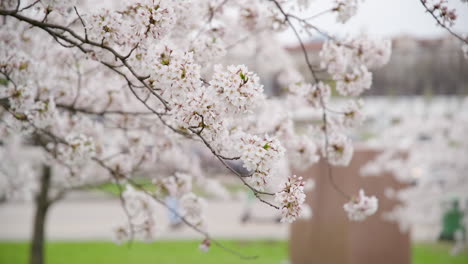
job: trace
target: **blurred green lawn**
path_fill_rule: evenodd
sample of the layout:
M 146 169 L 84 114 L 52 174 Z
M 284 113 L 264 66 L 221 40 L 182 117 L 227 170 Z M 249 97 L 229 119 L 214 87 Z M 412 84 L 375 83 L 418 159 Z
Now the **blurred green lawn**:
M 125 188 L 119 186 L 114 183 L 105 183 L 91 188 L 88 190 L 95 190 L 109 194 L 113 196 L 118 196 L 120 192 Z M 245 191 L 243 192 L 249 191 L 243 184 L 239 184 L 224 184 L 224 186 L 229 193 L 235 193 L 241 191 Z M 137 179 L 134 181 L 141 185 L 141 187 L 149 191 L 155 191 L 155 186 L 149 180 L 145 179 Z M 211 198 L 209 197 L 213 196 L 205 192 L 200 186 L 193 186 L 193 192 L 198 195 L 207 198 Z
M 243 260 L 215 246 L 206 254 L 198 250 L 198 241 L 161 241 L 152 243 L 136 243 L 120 246 L 106 242 L 52 242 L 47 244 L 47 264 L 81 264 L 88 263 L 97 264 L 101 263 L 124 264 L 132 263 L 143 264 L 189 264 L 193 263 L 216 264 L 246 263 L 257 264 L 265 264 L 286 263 L 287 257 L 287 242 L 279 241 L 221 241 L 227 246 L 235 249 L 247 255 L 259 255 L 258 259 L 252 260 Z M 416 244 L 413 249 L 413 264 L 468 264 L 468 251 L 455 257 L 449 256 L 450 244 Z M 28 255 L 28 243 L 0 242 L 0 264 L 26 264 Z

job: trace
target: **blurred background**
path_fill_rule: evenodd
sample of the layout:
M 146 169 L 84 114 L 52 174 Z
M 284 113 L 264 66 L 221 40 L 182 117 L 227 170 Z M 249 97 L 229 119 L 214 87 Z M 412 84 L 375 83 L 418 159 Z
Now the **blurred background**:
M 402 263 L 425 264 L 468 263 L 468 249 L 458 246 L 457 241 L 466 241 L 466 224 L 468 216 L 468 190 L 451 188 L 435 199 L 427 199 L 430 194 L 422 183 L 440 180 L 440 174 L 454 173 L 459 177 L 459 170 L 436 170 L 433 166 L 441 157 L 433 157 L 438 150 L 430 135 L 440 120 L 450 120 L 456 114 L 468 110 L 463 100 L 468 94 L 468 61 L 463 55 L 460 42 L 438 27 L 417 1 L 399 0 L 392 1 L 372 0 L 362 6 L 357 16 L 346 25 L 337 27 L 332 16 L 317 20 L 318 25 L 342 37 L 361 33 L 391 39 L 393 48 L 390 63 L 373 73 L 373 87 L 365 93 L 364 111 L 368 117 L 363 126 L 352 132 L 356 151 L 349 168 L 334 170 L 338 184 L 351 193 L 361 186 L 380 199 L 379 213 L 363 223 L 349 223 L 342 209 L 343 201 L 327 183 L 322 162 L 298 173 L 315 181 L 315 187 L 308 193 L 308 202 L 313 208 L 312 218 L 289 225 L 279 223 L 279 215 L 269 207 L 257 201 L 244 187 L 210 156 L 201 151 L 202 170 L 209 175 L 219 177 L 227 193 L 213 194 L 198 190 L 201 195 L 207 197 L 206 224 L 209 233 L 228 247 L 247 255 L 259 256 L 253 260 L 244 260 L 214 245 L 207 254 L 197 249 L 201 241 L 199 234 L 181 224 L 162 206 L 158 213 L 162 228 L 158 241 L 150 243 L 136 242 L 120 245 L 113 244 L 111 229 L 125 218 L 118 196 L 119 188 L 111 183 L 73 191 L 51 208 L 46 223 L 46 263 L 207 263 L 330 263 Z M 31 237 L 34 209 L 33 202 L 17 202 L 0 203 L 0 263 L 26 263 L 29 251 L 27 241 Z M 302 52 L 291 31 L 280 35 L 281 42 L 294 59 L 294 63 L 304 76 L 308 76 Z M 267 94 L 272 97 L 280 97 L 285 94 L 276 74 L 262 74 L 256 60 L 245 63 L 254 71 L 259 72 Z M 453 30 L 468 32 L 468 5 L 460 1 L 453 1 L 460 17 Z M 294 114 L 295 124 L 298 128 L 321 118 L 312 109 L 304 109 Z M 324 42 L 323 38 L 312 36 L 305 43 L 306 50 L 313 61 L 318 62 L 318 55 Z M 423 157 L 407 152 L 409 146 L 428 155 Z M 383 170 L 376 170 L 371 166 L 379 162 L 390 164 Z M 325 9 L 327 1 L 315 1 L 318 10 Z M 139 180 L 144 185 L 150 185 L 150 180 L 143 175 Z M 410 162 L 401 162 L 400 155 L 412 157 Z M 334 96 L 335 104 L 340 104 L 340 96 Z M 395 193 L 408 189 L 399 196 Z

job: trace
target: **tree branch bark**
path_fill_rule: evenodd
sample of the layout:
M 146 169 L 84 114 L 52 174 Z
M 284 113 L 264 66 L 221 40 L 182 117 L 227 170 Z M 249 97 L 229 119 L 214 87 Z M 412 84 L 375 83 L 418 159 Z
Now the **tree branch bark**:
M 36 197 L 35 203 L 36 209 L 35 215 L 34 219 L 33 234 L 31 241 L 30 256 L 29 264 L 43 264 L 45 255 L 44 253 L 45 235 L 45 225 L 47 213 L 50 205 L 48 199 L 49 191 L 51 180 L 51 167 L 47 165 L 44 165 L 43 170 L 40 181 L 40 189 Z

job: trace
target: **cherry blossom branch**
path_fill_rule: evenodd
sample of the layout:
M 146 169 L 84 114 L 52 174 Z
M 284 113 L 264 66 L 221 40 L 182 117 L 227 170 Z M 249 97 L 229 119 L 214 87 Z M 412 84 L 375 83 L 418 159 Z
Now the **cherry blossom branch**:
M 126 56 L 119 53 L 114 49 L 102 43 L 99 43 L 80 36 L 72 30 L 66 27 L 60 25 L 43 22 L 38 21 L 19 14 L 16 11 L 0 10 L 0 15 L 7 16 L 11 16 L 17 19 L 28 23 L 44 30 L 54 37 L 57 41 L 57 38 L 61 39 L 71 44 L 71 47 L 65 46 L 66 48 L 77 47 L 85 53 L 91 52 L 83 48 L 82 45 L 85 44 L 103 49 L 108 51 L 117 58 L 134 77 L 152 93 L 152 89 L 144 80 L 150 76 L 142 76 L 138 75 L 132 67 L 128 64 Z M 166 110 L 170 110 L 170 109 L 166 101 L 158 94 L 153 92 L 153 94 L 164 106 Z M 56 32 L 51 29 L 57 29 L 67 33 L 78 41 L 71 40 L 64 35 Z M 103 61 L 99 61 L 109 67 L 109 64 L 106 65 Z
M 155 201 L 170 211 L 179 218 L 180 218 L 182 222 L 191 228 L 195 231 L 202 235 L 211 242 L 224 250 L 239 257 L 243 259 L 255 259 L 259 256 L 247 256 L 240 253 L 223 245 L 223 244 L 218 241 L 213 239 L 210 234 L 200 228 L 189 221 L 177 211 L 173 208 L 168 205 L 162 200 L 154 194 L 145 189 L 143 186 L 128 178 L 127 177 L 126 181 L 136 188 L 150 197 Z M 118 179 L 122 176 L 117 172 L 108 166 L 102 161 L 93 157 L 94 162 L 95 161 L 109 172 L 112 176 L 116 178 L 118 182 L 117 185 L 120 186 L 120 183 Z M 120 188 L 120 194 L 124 193 Z
M 269 0 L 271 1 L 275 4 L 277 8 L 282 14 L 285 18 L 285 20 L 289 26 L 293 31 L 294 34 L 299 42 L 305 61 L 310 72 L 315 82 L 318 82 L 318 79 L 314 70 L 306 49 L 301 37 L 300 36 L 297 30 L 289 18 L 291 16 L 287 13 L 286 13 L 278 1 L 274 0 Z
M 151 197 L 156 201 L 175 215 L 183 222 L 194 230 L 203 235 L 205 239 L 209 240 L 211 242 L 224 250 L 229 252 L 243 259 L 255 259 L 259 257 L 257 256 L 247 256 L 240 253 L 225 246 L 221 243 L 218 241 L 213 239 L 210 235 L 210 234 L 203 230 L 198 227 L 189 221 L 184 217 L 178 213 L 178 211 L 168 205 L 158 197 L 144 188 L 142 185 L 130 180 L 127 181 L 139 190 Z
M 273 196 L 274 193 L 260 191 L 248 184 L 244 178 L 251 175 L 246 176 L 242 175 L 235 170 L 228 164 L 224 160 L 237 160 L 241 157 L 226 157 L 222 155 L 216 153 L 216 152 L 205 138 L 201 134 L 202 130 L 198 132 L 192 128 L 190 131 L 198 136 L 203 142 L 210 150 L 215 156 L 226 168 L 239 177 L 243 184 L 249 188 L 254 194 L 258 200 L 276 209 L 279 209 L 279 207 L 264 199 L 259 195 L 266 195 Z M 72 108 L 68 106 L 62 105 L 57 105 L 58 107 L 62 107 L 68 110 L 73 111 L 82 112 L 88 114 L 98 115 L 113 114 L 127 114 L 131 115 L 148 114 L 156 114 L 160 119 L 164 125 L 168 127 L 175 132 L 187 137 L 192 138 L 188 134 L 180 130 L 176 129 L 165 122 L 165 120 L 161 117 L 162 113 L 158 113 L 144 102 L 135 92 L 132 88 L 130 81 L 126 78 L 129 83 L 130 90 L 133 92 L 135 97 L 143 103 L 146 107 L 152 111 L 152 113 L 127 112 L 119 111 L 111 111 L 93 112 L 89 110 L 77 108 Z M 121 75 L 126 77 L 122 72 Z M 110 68 L 115 69 L 115 66 Z
M 466 44 L 468 44 L 468 38 L 465 38 L 460 35 L 456 33 L 442 22 L 437 16 L 434 9 L 430 9 L 427 4 L 427 1 L 425 0 L 420 0 L 421 3 L 426 10 L 436 21 L 438 25 L 439 25 L 452 35 L 460 40 Z
M 30 8 L 31 8 L 41 1 L 42 0 L 37 0 L 35 1 L 29 5 L 22 8 L 23 9 L 18 10 L 18 12 L 21 12 Z M 18 0 L 18 5 L 20 5 L 20 0 Z
M 131 235 L 130 233 L 131 241 L 133 241 L 134 233 L 134 229 L 132 226 L 131 216 L 126 206 L 125 199 L 123 196 L 123 190 L 121 184 L 121 180 L 123 179 L 130 184 L 151 197 L 155 201 L 173 213 L 183 221 L 188 226 L 200 234 L 206 239 L 222 249 L 243 259 L 255 259 L 259 256 L 248 256 L 234 250 L 225 246 L 220 242 L 214 239 L 205 231 L 193 224 L 168 205 L 158 197 L 145 189 L 141 185 L 126 177 L 119 172 L 108 166 L 103 160 L 94 157 L 91 159 L 101 167 L 109 172 L 119 189 L 119 199 L 122 207 L 128 219 Z M 67 141 L 47 130 L 36 127 L 25 117 L 19 117 L 9 110 L 6 106 L 2 105 L 12 116 L 20 121 L 26 121 L 33 127 L 36 132 L 40 133 L 52 138 L 55 142 L 59 142 L 62 144 L 69 145 Z M 45 151 L 50 152 L 48 148 L 43 145 Z M 51 153 L 54 158 L 57 159 L 53 153 Z
M 321 16 L 330 12 L 334 12 L 336 8 L 330 8 L 313 15 L 306 18 L 304 19 L 307 20 L 312 20 Z
M 167 127 L 173 131 L 186 137 L 190 138 L 190 135 L 189 135 L 183 131 L 180 130 L 175 128 L 167 123 L 162 117 L 164 113 L 161 113 L 155 110 L 150 106 L 147 104 L 146 99 L 143 99 L 139 96 L 138 95 L 133 88 L 134 86 L 132 82 L 130 80 L 127 75 L 126 75 L 120 71 L 114 66 L 104 62 L 101 62 L 105 65 L 110 69 L 117 73 L 125 79 L 127 83 L 130 90 L 137 100 L 141 102 L 144 106 L 154 114 L 158 116 L 159 120 Z
M 93 52 L 83 47 L 84 43 L 110 52 L 122 65 L 118 66 L 102 61 L 99 62 L 123 77 L 126 81 L 130 90 L 137 99 L 152 113 L 158 116 L 160 120 L 165 126 L 178 133 L 190 138 L 191 136 L 185 132 L 173 127 L 167 123 L 162 116 L 163 114 L 153 109 L 146 101 L 148 100 L 140 97 L 134 89 L 136 86 L 125 73 L 119 70 L 118 67 L 123 67 L 129 71 L 133 77 L 137 79 L 144 87 L 164 105 L 166 112 L 170 109 L 165 100 L 150 87 L 145 81 L 146 77 L 140 75 L 128 64 L 127 59 L 136 48 L 137 46 L 133 47 L 127 55 L 122 55 L 112 48 L 104 44 L 89 40 L 87 36 L 86 26 L 78 11 L 75 6 L 75 12 L 85 30 L 85 38 L 82 37 L 70 28 L 59 25 L 44 22 L 45 18 L 42 22 L 24 16 L 15 11 L 0 10 L 0 15 L 7 16 L 11 16 L 21 21 L 28 23 L 33 26 L 40 28 L 45 31 L 50 35 L 61 45 L 68 48 L 76 47 L 84 53 Z M 230 167 L 224 160 L 234 160 L 239 158 L 228 158 L 216 153 L 210 145 L 201 135 L 203 128 L 199 131 L 191 130 L 192 133 L 197 134 L 204 143 L 221 162 L 230 170 L 237 175 L 248 188 L 253 191 L 256 197 L 261 201 L 277 209 L 278 207 L 261 198 L 260 195 L 273 195 L 275 194 L 260 191 L 252 187 L 245 181 L 244 177 Z M 89 114 L 96 114 L 96 113 L 80 109 L 74 109 L 77 111 L 87 112 Z M 57 33 L 56 29 L 62 31 Z
M 203 27 L 202 26 L 196 37 L 198 38 L 203 32 L 208 25 L 210 25 L 216 13 L 217 12 L 230 0 L 223 0 L 220 4 L 213 8 L 210 7 L 209 12 L 209 16 L 206 22 Z
M 320 98 L 320 103 L 322 107 L 322 120 L 324 124 L 323 128 L 325 136 L 324 137 L 325 143 L 324 147 L 325 149 L 324 153 L 327 166 L 327 175 L 333 188 L 341 194 L 345 199 L 350 200 L 351 196 L 344 191 L 336 184 L 332 171 L 332 167 L 330 163 L 329 162 L 329 146 L 328 129 L 329 131 L 328 123 L 328 119 L 326 106 L 322 95 Z
M 88 35 L 86 26 L 83 19 L 82 18 L 77 9 L 75 5 L 74 8 L 73 6 L 75 12 L 79 19 L 82 25 L 84 32 L 85 36 L 85 40 L 88 40 Z
M 82 74 L 78 65 L 78 58 L 77 60 L 76 56 L 73 56 L 75 60 L 75 63 L 76 67 L 75 71 L 77 75 L 77 92 L 72 103 L 72 106 L 75 106 L 80 96 L 81 91 L 82 87 Z
M 110 110 L 94 111 L 85 108 L 75 107 L 72 105 L 60 104 L 56 104 L 56 106 L 65 110 L 72 112 L 79 112 L 85 114 L 98 116 L 111 115 L 125 115 L 136 116 L 140 115 L 144 116 L 149 115 L 154 115 L 152 112 L 134 111 Z
M 119 190 L 119 200 L 126 216 L 127 217 L 127 221 L 129 225 L 130 229 L 130 243 L 132 243 L 134 238 L 135 234 L 134 235 L 135 229 L 132 220 L 132 218 L 127 207 L 127 205 L 123 195 L 124 192 L 122 187 L 120 184 L 120 178 L 116 176 L 118 174 L 114 174 L 114 173 L 113 169 L 111 174 L 113 177 L 116 185 Z M 102 166 L 106 164 L 103 162 L 97 162 Z M 107 165 L 105 168 L 107 169 Z
M 329 34 L 323 30 L 312 24 L 306 19 L 304 19 L 292 14 L 288 14 L 288 16 L 296 20 L 304 25 L 304 29 L 309 32 L 309 28 L 313 29 L 315 31 L 321 35 L 339 44 L 351 49 L 354 49 L 354 47 L 348 44 L 344 43 L 343 43 L 333 36 Z
M 205 144 L 210 150 L 215 157 L 229 170 L 237 176 L 242 182 L 245 186 L 247 186 L 260 201 L 276 209 L 279 209 L 279 207 L 267 201 L 260 197 L 260 195 L 267 195 L 272 196 L 275 194 L 273 193 L 272 193 L 260 191 L 248 184 L 244 178 L 247 177 L 242 175 L 231 167 L 226 162 L 222 157 L 221 155 L 217 154 L 215 150 L 213 148 L 201 134 L 193 132 L 205 143 Z
M 120 201 L 130 222 L 131 217 L 126 208 L 125 201 L 122 195 L 123 192 L 121 188 L 121 179 L 127 179 L 121 172 L 117 171 L 106 165 L 104 160 L 94 157 L 91 159 L 111 174 L 120 190 Z M 69 146 L 69 143 L 64 139 L 47 130 L 36 127 L 25 115 L 18 115 L 10 111 L 7 111 L 15 118 L 21 121 L 27 121 L 36 131 L 49 137 L 55 142 Z M 197 131 L 191 128 L 191 132 L 197 134 L 210 149 L 217 158 L 224 164 L 234 172 L 238 173 L 225 163 L 224 158 L 232 160 L 239 158 L 227 158 L 217 154 L 211 146 L 201 134 L 204 130 Z M 278 209 L 278 207 L 262 199 L 259 195 L 262 194 L 274 195 L 264 192 L 258 191 L 249 185 L 241 178 L 245 185 L 249 187 L 260 200 Z M 213 243 L 243 258 L 249 259 L 254 257 L 245 256 L 225 247 L 215 240 Z M 204 235 L 207 240 L 212 238 L 205 232 L 199 229 L 182 217 L 185 221 L 184 222 Z M 78 109 L 71 106 L 58 104 L 58 107 L 64 107 L 71 111 L 83 111 L 89 114 L 89 110 L 83 109 Z M 45 142 L 43 145 L 45 151 L 50 153 L 50 149 L 46 148 Z M 158 202 L 167 207 L 168 207 L 164 202 L 158 199 Z M 5 75 L 8 80 L 12 80 L 9 75 Z M 9 110 L 7 105 L 3 107 L 8 110 Z M 57 156 L 51 153 L 56 160 Z M 127 79 L 129 81 L 129 85 L 131 88 L 131 82 Z M 131 231 L 135 230 L 132 226 Z M 153 198 L 157 198 L 153 194 Z M 132 233 L 131 237 L 133 237 Z
M 324 123 L 324 146 L 325 150 L 324 157 L 326 161 L 327 165 L 327 174 L 333 188 L 347 199 L 351 196 L 347 194 L 335 183 L 333 176 L 331 164 L 329 162 L 329 155 L 328 150 L 329 146 L 328 131 L 328 123 L 327 110 L 324 99 L 322 93 L 320 93 L 320 103 L 322 110 L 322 119 Z M 307 51 L 301 37 L 293 24 L 289 18 L 294 18 L 309 24 L 308 22 L 293 15 L 286 13 L 277 0 L 270 0 L 275 4 L 278 9 L 283 15 L 290 28 L 292 29 L 299 43 L 308 68 L 312 76 L 315 83 L 319 82 L 317 75 L 313 68 L 312 64 L 309 59 Z M 319 28 L 311 27 L 317 30 Z

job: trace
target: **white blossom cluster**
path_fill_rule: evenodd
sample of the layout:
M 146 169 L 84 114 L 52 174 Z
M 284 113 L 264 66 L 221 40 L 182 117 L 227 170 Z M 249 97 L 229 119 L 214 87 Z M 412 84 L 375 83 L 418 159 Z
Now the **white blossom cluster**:
M 189 96 L 201 87 L 201 83 L 200 66 L 193 61 L 193 53 L 187 52 L 183 52 L 169 48 L 169 46 L 164 45 L 152 55 L 142 55 L 142 61 L 145 62 L 147 57 L 151 61 L 150 68 L 146 70 L 149 72 L 150 77 L 148 81 L 152 88 L 162 90 L 162 94 L 167 101 L 175 105 L 177 104 L 184 103 L 190 98 Z
M 352 141 L 346 135 L 348 130 L 361 125 L 365 119 L 362 112 L 363 102 L 356 98 L 372 86 L 372 73 L 368 70 L 381 67 L 388 63 L 391 53 L 391 42 L 387 40 L 377 40 L 364 36 L 360 37 L 343 41 L 333 40 L 325 42 L 320 53 L 320 66 L 327 71 L 332 80 L 328 81 L 317 81 L 311 84 L 305 81 L 303 77 L 292 72 L 285 76 L 292 81 L 288 88 L 288 100 L 291 107 L 303 106 L 312 108 L 312 112 L 319 113 L 322 123 L 318 125 L 313 124 L 311 131 L 307 132 L 321 151 L 323 156 L 328 158 L 329 163 L 336 166 L 347 166 L 351 160 L 353 153 Z M 350 100 L 340 109 L 334 109 L 331 99 L 332 89 L 336 90 L 339 94 L 345 97 L 355 97 L 357 100 Z M 289 144 L 285 146 L 288 150 L 298 141 L 289 136 L 286 139 Z M 312 155 L 310 161 L 315 160 Z M 295 152 L 291 151 L 292 158 Z M 289 130 L 287 135 L 292 135 Z M 316 72 L 314 78 L 318 78 Z
M 337 91 L 344 95 L 351 96 L 357 96 L 364 92 L 365 90 L 370 89 L 372 82 L 372 73 L 368 71 L 365 66 L 360 66 L 362 67 L 355 68 L 350 71 L 345 73 L 338 78 L 337 79 L 336 87 Z
M 114 238 L 117 243 L 122 243 L 136 238 L 140 238 L 146 241 L 151 241 L 155 239 L 158 232 L 158 228 L 154 213 L 156 209 L 156 201 L 149 195 L 141 191 L 136 189 L 130 185 L 127 185 L 122 195 L 124 201 L 124 206 L 129 218 L 129 224 L 121 226 L 115 228 Z
M 276 8 L 274 3 L 271 1 L 257 1 L 253 2 L 249 0 L 241 0 L 237 2 L 239 10 L 240 22 L 241 26 L 248 31 L 253 32 L 264 29 L 265 28 L 269 28 L 276 31 L 280 31 L 285 29 L 284 24 L 284 18 L 281 14 Z
M 380 67 L 389 62 L 391 51 L 391 42 L 387 40 L 379 41 L 363 36 L 358 38 L 340 42 L 336 40 L 325 42 L 320 53 L 320 59 L 321 67 L 325 69 L 333 80 L 329 82 L 319 81 L 313 84 L 308 83 L 299 75 L 291 74 L 293 82 L 288 87 L 288 99 L 291 105 L 299 105 L 312 108 L 314 113 L 319 112 L 322 123 L 318 125 L 312 125 L 312 130 L 307 133 L 322 152 L 323 156 L 328 158 L 329 163 L 336 166 L 347 166 L 351 160 L 353 153 L 352 143 L 346 134 L 348 130 L 361 125 L 365 119 L 362 112 L 363 104 L 362 99 L 350 100 L 340 109 L 335 109 L 330 102 L 332 87 L 341 95 L 347 97 L 359 97 L 365 90 L 370 89 L 372 82 L 372 73 L 368 70 Z M 286 147 L 288 151 L 298 141 L 289 137 Z M 315 160 L 314 154 L 309 161 Z M 291 158 L 295 151 L 291 151 Z
M 174 175 L 160 179 L 156 179 L 153 183 L 163 191 L 158 194 L 163 196 L 161 197 L 168 196 L 180 200 L 180 212 L 173 208 L 168 210 L 175 210 L 171 212 L 176 214 L 180 217 L 182 217 L 192 225 L 196 226 L 199 228 L 204 228 L 204 217 L 203 212 L 206 205 L 204 199 L 196 195 L 192 191 L 192 180 L 193 176 L 186 173 L 178 172 Z
M 173 197 L 177 197 L 179 198 L 188 193 L 191 192 L 192 188 L 192 176 L 188 174 L 177 172 L 179 173 L 175 173 L 175 175 L 168 177 L 160 179 L 156 179 L 154 182 L 155 185 L 158 186 L 160 185 L 168 195 Z
M 364 113 L 360 110 L 363 108 L 363 104 L 364 104 L 362 100 L 357 100 L 359 101 L 351 101 L 341 110 L 344 112 L 341 116 L 342 119 L 341 122 L 344 126 L 349 128 L 356 127 L 362 124 L 365 118 Z
M 171 1 L 165 0 L 156 2 L 151 0 L 145 0 L 134 4 L 128 5 L 124 10 L 119 12 L 109 9 L 98 10 L 93 14 L 87 15 L 83 18 L 88 32 L 88 36 L 91 40 L 115 47 L 127 45 L 135 45 L 141 41 L 149 39 L 156 40 L 161 40 L 169 33 L 176 23 L 177 17 L 174 10 L 174 5 Z
M 169 33 L 175 24 L 177 17 L 174 10 L 175 6 L 172 2 L 167 0 L 159 1 L 146 0 L 140 2 L 133 6 L 129 7 L 129 12 L 134 16 L 136 24 L 134 30 L 140 34 L 147 36 L 148 35 L 152 36 L 155 40 L 159 40 Z
M 34 194 L 39 188 L 37 180 L 40 176 L 38 172 L 41 168 L 38 166 L 40 163 L 40 153 L 33 148 L 28 148 L 24 147 L 24 143 L 19 135 L 11 135 L 6 138 L 5 145 L 0 150 L 0 160 L 3 160 L 0 164 L 0 198 L 11 200 L 34 200 Z M 34 158 L 36 162 L 24 162 L 24 158 Z
M 121 42 L 126 38 L 120 30 L 123 20 L 121 15 L 117 13 L 105 9 L 103 10 L 99 10 L 96 15 L 92 15 L 88 18 L 86 18 L 86 25 L 89 38 L 93 40 L 102 42 L 103 44 L 110 45 L 115 45 Z
M 10 106 L 13 111 L 20 112 L 26 112 L 31 107 L 33 102 L 34 102 L 34 95 L 32 90 L 25 86 L 15 87 L 11 86 L 4 90 L 3 90 L 0 96 L 6 98 L 8 98 Z
M 193 193 L 188 193 L 182 197 L 180 201 L 181 205 L 182 216 L 190 223 L 195 226 L 203 228 L 205 219 L 203 213 L 206 206 L 205 200 L 198 196 Z
M 293 169 L 302 170 L 307 169 L 319 160 L 318 154 L 322 141 L 314 136 L 314 134 L 307 129 L 306 133 L 298 132 L 293 121 L 282 109 L 288 106 L 290 102 L 287 100 L 270 100 L 255 112 L 255 116 L 250 120 L 255 128 L 255 134 L 259 135 L 263 134 L 271 135 L 270 138 L 275 138 L 280 141 L 284 149 L 284 155 L 279 155 L 281 158 L 273 164 L 274 169 L 270 170 L 274 176 L 283 174 L 287 174 L 290 172 L 282 172 L 280 168 L 285 165 L 282 163 L 285 162 Z M 268 179 L 273 178 L 268 176 L 266 183 L 270 182 Z M 259 148 L 263 145 L 260 143 Z M 272 182 L 273 186 L 276 184 Z M 246 137 L 241 137 L 241 139 Z
M 248 179 L 251 184 L 260 190 L 262 190 L 269 181 L 274 168 L 277 162 L 281 159 L 284 154 L 284 148 L 282 147 L 277 139 L 266 136 L 262 137 L 247 134 L 240 138 L 241 142 L 238 147 L 240 154 L 240 158 L 243 162 L 243 165 L 251 174 Z
M 32 108 L 28 110 L 26 114 L 29 119 L 33 121 L 36 127 L 43 128 L 53 125 L 54 119 L 56 118 L 57 114 L 55 102 L 53 98 L 49 98 L 48 100 L 40 101 L 35 102 L 32 106 Z
M 378 199 L 374 196 L 366 196 L 363 190 L 361 189 L 357 198 L 354 198 L 343 206 L 344 209 L 348 215 L 348 218 L 353 221 L 361 221 L 365 220 L 369 216 L 375 214 L 378 208 Z
M 356 15 L 359 5 L 363 0 L 335 0 L 335 6 L 333 10 L 338 13 L 336 20 L 340 23 L 346 23 L 350 19 Z
M 303 135 L 294 138 L 293 140 L 288 141 L 288 154 L 290 161 L 292 167 L 299 170 L 304 170 L 308 168 L 319 160 L 318 148 L 314 140 L 307 136 Z
M 452 8 L 449 8 L 448 4 L 449 4 L 448 0 L 423 0 L 424 3 L 429 9 L 432 12 L 440 19 L 441 23 L 447 26 L 452 26 L 454 25 L 457 18 L 456 9 Z
M 294 99 L 298 100 L 302 100 L 310 106 L 315 108 L 319 108 L 326 103 L 327 103 L 330 98 L 331 94 L 331 89 L 329 85 L 322 82 L 314 85 L 300 81 L 293 84 L 289 86 L 288 90 L 290 94 L 294 95 Z
M 226 45 L 221 37 L 214 34 L 212 35 L 206 35 L 199 38 L 195 39 L 191 45 L 194 56 L 197 62 L 204 65 L 208 65 L 213 62 L 221 58 L 226 55 L 227 51 L 226 50 Z
M 264 98 L 263 91 L 263 85 L 259 84 L 259 79 L 256 74 L 249 72 L 246 66 L 242 65 L 237 66 L 231 65 L 225 71 L 220 65 L 216 65 L 214 71 L 213 78 L 210 82 L 210 87 L 214 90 L 218 97 L 226 103 L 228 110 L 225 112 L 240 113 L 244 113 L 250 111 L 255 108 L 256 105 L 263 102 Z
M 362 36 L 362 37 L 350 40 L 347 44 L 353 47 L 351 51 L 355 61 L 353 62 L 356 64 L 361 64 L 365 65 L 368 69 L 376 69 L 381 67 L 385 65 L 389 62 L 391 55 L 391 48 L 392 42 L 388 39 L 381 39 L 383 40 L 371 39 L 366 36 Z
M 65 139 L 67 145 L 60 145 L 58 151 L 60 154 L 62 160 L 71 166 L 78 166 L 82 165 L 90 159 L 95 156 L 96 152 L 96 147 L 93 139 L 83 134 L 74 135 L 70 133 Z M 51 148 L 51 146 L 48 147 Z
M 281 191 L 275 194 L 275 201 L 279 203 L 282 219 L 281 217 L 281 222 L 285 222 L 292 223 L 294 220 L 302 215 L 303 208 L 306 196 L 304 192 L 304 187 L 305 183 L 302 177 L 298 177 L 295 175 L 289 177 L 287 182 L 281 184 L 280 187 Z
M 361 124 L 361 103 L 350 103 L 339 118 L 329 118 L 326 124 L 313 124 L 311 129 L 303 133 L 296 128 L 290 116 L 296 106 L 288 100 L 267 98 L 259 75 L 275 73 L 281 76 L 279 81 L 298 101 L 317 110 L 328 111 L 333 87 L 344 96 L 357 96 L 370 87 L 371 75 L 368 69 L 384 65 L 390 56 L 390 44 L 360 38 L 346 43 L 328 42 L 321 53 L 322 65 L 332 77 L 331 81 L 325 79 L 310 84 L 298 73 L 293 60 L 272 34 L 288 28 L 286 18 L 273 1 L 169 0 L 98 3 L 91 1 L 39 1 L 29 9 L 24 7 L 35 2 L 22 0 L 19 13 L 46 25 L 47 31 L 6 15 L 0 33 L 0 150 L 2 155 L 8 152 L 3 139 L 18 134 L 46 159 L 26 159 L 23 164 L 13 161 L 6 171 L 17 171 L 28 181 L 35 182 L 23 188 L 33 194 L 37 189 L 37 161 L 53 168 L 53 188 L 62 189 L 98 184 L 101 180 L 128 184 L 122 196 L 130 221 L 116 230 L 117 241 L 124 241 L 135 238 L 154 240 L 158 227 L 154 215 L 155 205 L 159 198 L 170 196 L 180 199 L 180 216 L 195 227 L 203 228 L 205 221 L 203 214 L 204 200 L 193 193 L 194 179 L 199 179 L 218 196 L 228 196 L 220 183 L 202 175 L 200 148 L 223 160 L 239 160 L 248 171 L 248 175 L 241 175 L 257 196 L 278 182 L 284 182 L 276 198 L 282 209 L 283 222 L 291 222 L 305 212 L 302 179 L 291 175 L 290 167 L 304 169 L 318 161 L 320 150 L 335 165 L 348 165 L 352 155 L 351 141 L 344 136 L 347 128 Z M 156 168 L 162 172 L 154 182 L 157 192 L 144 191 L 130 181 L 136 175 L 150 175 Z M 354 14 L 358 1 L 335 1 L 340 22 L 345 22 Z M 310 1 L 280 1 L 287 12 L 308 7 Z M 0 8 L 16 8 L 12 1 L 1 1 Z M 23 180 L 13 184 L 1 182 L 0 186 L 22 185 Z M 209 241 L 202 245 L 209 248 Z M 17 150 L 25 147 L 17 144 Z
M 333 165 L 338 166 L 347 166 L 350 162 L 352 158 L 353 154 L 354 148 L 350 139 L 344 135 L 339 133 L 333 133 L 329 135 L 328 144 L 328 149 L 324 150 L 324 152 L 327 151 L 328 155 L 328 162 Z
M 325 43 L 320 53 L 321 61 L 321 66 L 326 69 L 331 76 L 336 82 L 336 88 L 339 93 L 345 96 L 358 96 L 371 87 L 372 81 L 372 74 L 369 70 L 370 68 L 374 69 L 382 66 L 389 62 L 391 51 L 391 42 L 388 40 L 373 40 L 366 37 L 346 41 L 342 43 L 331 41 Z

